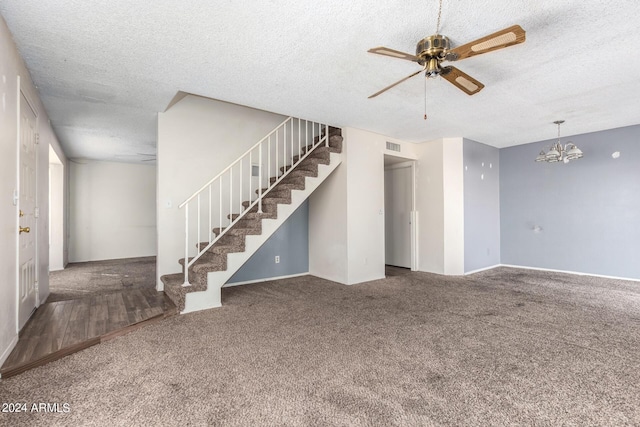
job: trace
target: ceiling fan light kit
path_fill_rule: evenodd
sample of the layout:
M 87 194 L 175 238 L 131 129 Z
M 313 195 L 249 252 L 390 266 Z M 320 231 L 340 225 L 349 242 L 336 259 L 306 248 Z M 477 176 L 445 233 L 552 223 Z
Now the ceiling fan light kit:
M 583 153 L 573 142 L 569 141 L 563 146 L 560 141 L 560 126 L 565 120 L 558 120 L 553 122 L 558 128 L 558 139 L 550 148 L 546 154 L 543 149 L 534 161 L 539 162 L 546 162 L 553 163 L 560 162 L 567 163 L 571 160 L 579 159 L 583 157 Z

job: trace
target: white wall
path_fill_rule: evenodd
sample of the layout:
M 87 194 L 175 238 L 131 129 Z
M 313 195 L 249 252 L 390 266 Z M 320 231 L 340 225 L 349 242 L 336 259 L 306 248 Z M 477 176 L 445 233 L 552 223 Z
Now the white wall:
M 415 160 L 417 149 L 414 144 L 389 138 L 375 133 L 353 128 L 343 128 L 343 162 L 333 174 L 310 196 L 309 227 L 309 258 L 310 274 L 350 285 L 384 277 L 385 254 L 384 201 L 384 155 L 389 154 Z M 386 140 L 401 144 L 401 153 L 386 151 Z
M 443 180 L 444 202 L 444 275 L 464 275 L 464 204 L 463 145 L 463 138 L 444 138 L 443 143 Z
M 184 257 L 184 211 L 177 206 L 239 157 L 284 120 L 285 116 L 192 95 L 187 95 L 158 116 L 157 219 L 157 277 L 158 289 L 162 291 L 163 287 L 160 276 L 181 271 L 178 260 Z
M 49 230 L 49 271 L 63 270 L 65 266 L 65 247 L 66 239 L 64 238 L 65 224 L 64 220 L 66 207 L 64 203 L 65 199 L 65 168 L 59 159 L 52 147 L 49 147 Z
M 75 262 L 151 256 L 156 255 L 156 169 L 153 165 L 92 161 L 84 160 L 80 163 L 71 161 L 70 182 L 70 261 Z
M 464 138 L 464 214 L 465 254 L 464 258 L 465 268 L 465 274 L 495 266 L 501 263 L 500 258 L 500 158 L 499 149 Z
M 444 274 L 444 187 L 443 162 L 443 140 L 436 140 L 420 144 L 416 169 L 416 207 L 418 214 L 418 269 L 421 271 Z
M 49 265 L 48 242 L 48 148 L 50 144 L 62 155 L 61 160 L 67 162 L 49 123 L 48 117 L 23 61 L 16 48 L 4 20 L 0 16 L 0 252 L 2 256 L 0 262 L 0 364 L 3 363 L 17 341 L 17 259 L 16 250 L 17 244 L 18 208 L 13 201 L 13 196 L 18 187 L 17 156 L 17 125 L 19 92 L 18 77 L 23 91 L 34 105 L 38 116 L 37 123 L 40 140 L 37 156 L 37 191 L 40 214 L 37 224 L 39 298 L 41 303 L 45 300 L 49 293 L 48 269 Z
M 386 139 L 384 136 L 353 128 L 345 128 L 342 133 L 347 142 L 345 146 L 347 153 L 347 201 L 348 283 L 353 284 L 385 277 L 384 210 L 384 155 Z
M 416 176 L 416 201 L 418 213 L 418 238 L 419 270 L 433 273 L 449 275 L 460 275 L 464 273 L 464 202 L 463 179 L 463 138 L 447 138 L 418 144 L 419 149 Z
M 347 285 L 348 281 L 347 220 L 347 152 L 343 150 L 343 161 L 331 175 L 313 192 L 309 198 L 309 273 L 315 276 Z

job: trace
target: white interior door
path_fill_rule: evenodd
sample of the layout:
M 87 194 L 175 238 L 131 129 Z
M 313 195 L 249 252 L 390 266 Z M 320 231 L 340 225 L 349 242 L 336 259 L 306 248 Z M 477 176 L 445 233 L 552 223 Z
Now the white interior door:
M 36 202 L 36 152 L 37 142 L 36 115 L 24 96 L 21 94 L 20 105 L 19 154 L 19 220 L 18 255 L 18 322 L 19 330 L 23 327 L 36 307 L 37 284 L 36 245 L 36 220 L 35 216 Z
M 411 268 L 411 233 L 412 185 L 412 174 L 411 167 L 404 167 L 400 168 L 385 169 L 385 263 L 388 265 Z

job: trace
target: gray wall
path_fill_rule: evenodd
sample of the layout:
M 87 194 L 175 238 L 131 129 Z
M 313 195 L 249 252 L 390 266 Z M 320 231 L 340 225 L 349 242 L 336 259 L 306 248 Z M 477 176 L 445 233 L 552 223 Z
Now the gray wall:
M 468 272 L 500 264 L 500 154 L 497 148 L 466 139 L 463 139 L 464 181 L 464 271 Z
M 572 139 L 582 150 L 585 157 L 566 164 L 535 163 L 534 159 L 542 148 L 546 150 L 551 141 L 544 141 L 500 150 L 501 248 L 502 264 L 527 266 L 640 279 L 640 196 L 640 125 L 622 128 L 562 138 L 563 144 Z M 616 151 L 622 153 L 619 159 L 613 159 L 611 155 Z
M 305 273 L 309 272 L 309 226 L 308 219 L 309 209 L 307 200 L 301 205 L 239 270 L 229 279 L 228 284 L 247 281 Z M 275 255 L 280 255 L 280 264 L 275 264 Z

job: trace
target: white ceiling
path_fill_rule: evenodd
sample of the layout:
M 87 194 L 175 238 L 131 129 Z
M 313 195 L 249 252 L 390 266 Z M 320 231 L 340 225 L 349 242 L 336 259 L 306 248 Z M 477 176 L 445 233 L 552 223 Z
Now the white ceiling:
M 413 54 L 418 40 L 435 32 L 438 0 L 350 0 L 295 1 L 117 0 L 0 0 L 0 12 L 7 22 L 39 90 L 55 130 L 69 157 L 134 161 L 146 159 L 155 151 L 157 112 L 163 111 L 178 90 L 288 115 L 370 130 L 403 140 L 421 142 L 443 137 L 463 136 L 498 148 L 552 138 L 557 133 L 553 120 L 564 119 L 563 136 L 640 123 L 640 31 L 638 27 L 640 4 L 637 0 L 443 0 L 441 32 L 457 46 L 517 23 L 527 31 L 526 43 L 458 62 L 456 66 L 487 85 L 482 92 L 470 97 L 440 78 L 427 81 L 427 113 L 430 119 L 424 121 L 424 79 L 418 76 L 369 101 L 367 96 L 418 69 L 415 63 L 367 53 L 368 48 L 382 45 Z

